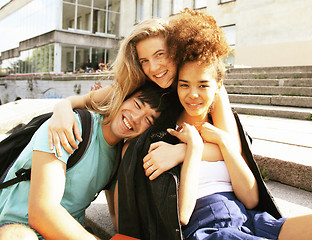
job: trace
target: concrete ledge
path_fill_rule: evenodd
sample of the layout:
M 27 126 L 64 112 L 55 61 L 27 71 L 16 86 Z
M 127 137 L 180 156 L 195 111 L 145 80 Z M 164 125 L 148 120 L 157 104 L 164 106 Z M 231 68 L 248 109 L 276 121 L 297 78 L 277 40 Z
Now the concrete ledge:
M 264 116 L 272 117 L 285 118 L 304 120 L 311 120 L 312 113 L 312 109 L 310 108 L 298 108 L 294 107 L 270 106 L 259 105 L 249 104 L 240 104 L 232 103 L 231 105 L 234 110 L 241 114 L 251 115 Z
M 250 86 L 282 86 L 297 87 L 308 86 L 308 87 L 312 86 L 312 79 L 310 78 L 306 78 L 286 79 L 232 79 L 225 77 L 227 78 L 223 81 L 226 86 L 231 85 L 237 86 L 241 85 Z
M 236 94 L 229 94 L 229 98 L 231 103 L 235 103 L 254 104 L 265 105 L 286 106 L 297 107 L 308 108 L 312 108 L 312 97 L 290 96 L 265 95 L 256 95 Z
M 239 73 L 235 73 L 233 72 L 227 73 L 227 77 L 233 79 L 273 79 L 296 78 L 312 78 L 312 72 L 311 70 L 308 72 L 263 72 Z
M 305 96 L 312 97 L 312 87 L 296 87 L 268 86 L 235 86 L 229 85 L 225 87 L 227 88 L 228 93 L 249 94 L 270 95 L 277 95 L 296 96 Z
M 291 72 L 312 72 L 312 65 L 308 66 L 289 66 L 269 67 L 239 67 L 229 68 L 228 71 L 230 73 L 273 73 L 280 72 L 278 73 Z
M 265 177 L 267 177 L 271 180 L 276 181 L 295 187 L 312 192 L 312 166 L 303 165 L 294 162 L 284 161 L 279 159 L 266 157 L 265 156 L 255 155 L 255 159 L 260 169 L 260 170 L 264 170 Z

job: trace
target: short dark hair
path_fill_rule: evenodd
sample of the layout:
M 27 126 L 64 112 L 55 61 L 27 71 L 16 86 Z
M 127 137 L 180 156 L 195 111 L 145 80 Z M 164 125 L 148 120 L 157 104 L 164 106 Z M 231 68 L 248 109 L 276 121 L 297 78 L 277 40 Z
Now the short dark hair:
M 137 89 L 131 94 L 127 96 L 126 100 L 134 95 L 135 94 L 139 92 L 138 97 L 142 102 L 147 103 L 152 107 L 150 108 L 156 109 L 157 112 L 161 112 L 165 110 L 167 107 L 169 103 L 166 101 L 166 97 L 165 96 L 172 90 L 166 89 L 164 89 L 158 86 L 158 85 L 151 81 L 147 81 L 145 84 Z
M 176 89 L 171 87 L 164 89 L 160 87 L 155 83 L 150 80 L 148 80 L 143 86 L 137 89 L 131 94 L 125 99 L 127 99 L 139 92 L 138 98 L 142 101 L 148 103 L 152 108 L 157 110 L 156 111 L 161 113 L 159 117 L 155 121 L 154 125 L 161 125 L 165 122 L 169 122 L 176 121 L 177 117 L 179 116 L 183 109 L 178 97 Z

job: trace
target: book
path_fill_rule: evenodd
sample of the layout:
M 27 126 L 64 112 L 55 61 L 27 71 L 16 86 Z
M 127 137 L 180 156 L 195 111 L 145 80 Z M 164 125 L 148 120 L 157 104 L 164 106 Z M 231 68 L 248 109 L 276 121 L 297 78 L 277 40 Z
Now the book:
M 121 234 L 117 234 L 119 233 L 115 234 L 111 239 L 112 240 L 139 240 L 139 239 L 131 237 Z

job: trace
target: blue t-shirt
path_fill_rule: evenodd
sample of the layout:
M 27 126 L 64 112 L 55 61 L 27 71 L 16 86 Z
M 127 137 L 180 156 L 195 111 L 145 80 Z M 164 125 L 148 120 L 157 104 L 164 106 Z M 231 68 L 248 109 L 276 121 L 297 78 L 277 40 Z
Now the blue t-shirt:
M 97 114 L 93 114 L 93 121 L 92 138 L 89 146 L 86 152 L 80 161 L 66 172 L 66 180 L 64 193 L 61 204 L 77 221 L 82 222 L 85 214 L 85 210 L 93 200 L 95 195 L 108 181 L 114 165 L 116 154 L 116 147 L 108 144 L 103 137 L 101 123 L 102 117 Z M 30 181 L 24 181 L 4 189 L 0 190 L 0 225 L 4 223 L 15 222 L 23 223 L 28 225 L 28 201 Z M 17 160 L 8 173 L 5 180 L 15 177 L 15 172 L 21 168 L 31 168 L 33 150 L 37 150 L 45 152 L 54 153 L 58 159 L 66 163 L 70 155 L 63 148 L 63 157 L 58 157 L 54 150 L 49 149 L 47 133 L 48 121 L 38 129 L 30 142 L 20 155 Z M 78 114 L 76 116 L 81 131 L 81 124 Z

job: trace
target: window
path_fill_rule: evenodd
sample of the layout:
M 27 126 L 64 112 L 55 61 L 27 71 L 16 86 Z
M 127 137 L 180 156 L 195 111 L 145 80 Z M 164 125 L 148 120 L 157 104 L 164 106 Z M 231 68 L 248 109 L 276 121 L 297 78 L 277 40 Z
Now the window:
M 119 35 L 120 13 L 120 0 L 73 0 L 75 1 L 63 0 L 63 29 L 77 29 L 95 33 L 95 34 L 100 33 L 108 34 Z
M 207 1 L 209 0 L 194 0 L 194 9 L 202 8 L 207 7 Z
M 236 26 L 234 25 L 228 25 L 221 28 L 223 29 L 225 33 L 226 39 L 228 43 L 231 47 L 234 51 L 235 50 L 236 40 Z M 233 53 L 230 53 L 225 61 L 226 64 L 229 64 L 234 65 L 235 61 L 235 57 Z
M 235 1 L 237 0 L 220 0 L 220 4 L 231 2 Z
M 171 3 L 172 3 L 171 6 L 171 14 L 176 14 L 180 12 L 182 9 L 183 11 L 183 0 L 172 0 Z
M 75 28 L 75 4 L 65 3 L 64 1 L 63 6 L 63 29 Z
M 143 0 L 136 0 L 136 22 L 141 22 L 143 19 Z
M 5 71 L 10 74 L 17 73 L 35 73 L 54 72 L 54 44 L 50 44 L 44 46 L 25 51 L 21 51 L 20 56 L 16 58 L 12 58 L 4 60 L 2 66 Z
M 161 17 L 161 0 L 153 0 L 153 7 L 152 11 L 153 17 Z

